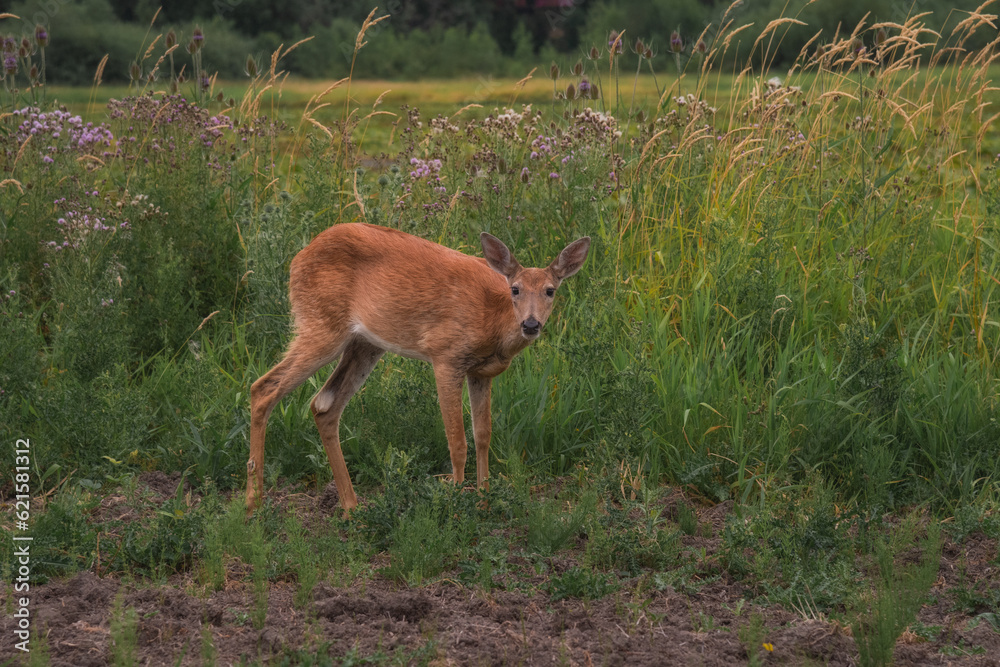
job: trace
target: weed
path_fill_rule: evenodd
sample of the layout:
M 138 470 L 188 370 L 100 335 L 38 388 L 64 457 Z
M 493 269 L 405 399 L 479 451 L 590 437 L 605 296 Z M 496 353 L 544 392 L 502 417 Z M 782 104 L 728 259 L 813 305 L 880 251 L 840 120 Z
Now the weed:
M 568 542 L 579 535 L 588 519 L 593 512 L 596 504 L 596 499 L 591 496 L 581 500 L 569 512 L 561 513 L 559 509 L 563 503 L 554 500 L 534 503 L 529 509 L 527 519 L 527 547 L 529 551 L 545 555 L 551 555 L 565 547 Z
M 897 566 L 894 561 L 899 551 L 912 545 L 906 536 L 913 536 L 916 521 L 909 517 L 899 533 L 904 536 L 894 545 L 878 539 L 875 544 L 875 560 L 878 570 L 874 591 L 863 591 L 855 605 L 856 620 L 852 624 L 853 635 L 859 650 L 861 665 L 886 665 L 891 663 L 896 640 L 906 627 L 912 623 L 937 575 L 941 545 L 937 523 L 929 524 L 926 536 L 919 545 L 921 552 L 918 562 L 910 565 Z
M 545 587 L 554 602 L 564 598 L 578 598 L 590 600 L 600 599 L 618 589 L 617 585 L 606 575 L 595 571 L 589 568 L 573 567 L 561 574 L 551 577 Z
M 740 641 L 743 645 L 748 657 L 749 664 L 753 667 L 763 664 L 763 656 L 761 650 L 766 633 L 763 615 L 758 612 L 754 612 L 749 615 L 747 624 L 740 627 L 737 634 Z
M 138 619 L 136 610 L 132 607 L 124 608 L 124 585 L 119 590 L 115 598 L 111 614 L 110 629 L 110 636 L 112 644 L 112 663 L 118 667 L 123 667 L 135 664 L 138 638 Z
M 211 629 L 206 624 L 202 626 L 201 635 L 201 648 L 200 652 L 203 666 L 207 667 L 213 667 L 216 663 L 218 653 L 215 647 Z
M 677 518 L 679 527 L 682 533 L 686 535 L 696 535 L 698 528 L 698 521 L 697 516 L 693 509 L 686 503 L 681 501 L 677 503 Z
M 411 585 L 419 585 L 423 580 L 437 575 L 446 568 L 454 557 L 456 535 L 450 524 L 440 525 L 428 506 L 420 505 L 404 516 L 392 534 L 389 552 L 393 562 L 385 572 L 390 576 L 406 582 Z

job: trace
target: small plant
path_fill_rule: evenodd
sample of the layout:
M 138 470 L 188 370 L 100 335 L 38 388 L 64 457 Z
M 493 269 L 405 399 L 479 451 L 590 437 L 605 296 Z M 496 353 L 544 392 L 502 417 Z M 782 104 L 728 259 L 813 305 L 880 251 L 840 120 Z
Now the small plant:
M 406 582 L 410 585 L 418 585 L 428 578 L 435 576 L 444 570 L 454 555 L 456 535 L 450 524 L 440 525 L 428 505 L 418 505 L 406 516 L 400 522 L 392 534 L 389 552 L 393 563 L 385 571 L 389 576 Z
M 287 537 L 287 545 L 290 552 L 292 568 L 296 575 L 298 586 L 294 598 L 294 603 L 297 608 L 301 608 L 310 600 L 313 589 L 319 578 L 318 554 L 314 546 L 308 542 L 301 521 L 296 517 L 292 516 L 285 520 L 285 529 Z
M 546 587 L 553 602 L 566 598 L 578 598 L 590 600 L 600 599 L 618 589 L 617 585 L 612 582 L 608 576 L 588 568 L 574 567 L 566 570 L 563 574 L 551 577 Z
M 580 534 L 588 518 L 594 510 L 595 500 L 592 496 L 581 500 L 570 512 L 562 513 L 558 510 L 563 503 L 554 500 L 535 503 L 529 509 L 527 520 L 527 547 L 529 551 L 549 556 L 561 549 L 572 539 Z
M 680 501 L 677 504 L 677 514 L 678 524 L 682 533 L 693 536 L 697 534 L 698 528 L 698 523 L 697 514 L 686 502 Z
M 215 647 L 211 630 L 208 623 L 202 625 L 201 636 L 201 651 L 202 665 L 206 667 L 212 667 L 216 664 L 217 656 L 217 650 Z
M 903 548 L 913 544 L 904 537 L 898 540 L 895 547 L 878 537 L 875 544 L 875 563 L 878 569 L 874 590 L 864 591 L 855 605 L 857 617 L 852 624 L 853 635 L 859 651 L 861 665 L 891 665 L 896 641 L 905 628 L 912 623 L 937 575 L 941 545 L 940 532 L 937 522 L 930 522 L 926 536 L 919 544 L 921 551 L 919 560 L 912 565 L 897 566 L 893 560 Z M 903 536 L 913 536 L 916 520 L 908 518 L 898 533 Z
M 763 615 L 758 612 L 752 612 L 749 617 L 747 624 L 740 627 L 737 634 L 740 641 L 742 643 L 747 654 L 748 660 L 751 667 L 756 667 L 762 664 L 762 654 L 761 652 L 766 634 Z
M 136 610 L 132 607 L 124 608 L 124 586 L 121 586 L 115 598 L 111 614 L 110 629 L 110 635 L 112 647 L 112 663 L 117 667 L 129 667 L 136 663 L 138 619 Z

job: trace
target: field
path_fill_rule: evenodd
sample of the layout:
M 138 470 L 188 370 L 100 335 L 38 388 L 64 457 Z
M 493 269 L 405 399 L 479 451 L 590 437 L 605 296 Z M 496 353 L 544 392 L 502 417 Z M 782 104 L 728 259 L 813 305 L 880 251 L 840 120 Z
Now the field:
M 802 54 L 790 68 L 718 73 L 731 25 L 701 54 L 690 46 L 654 56 L 655 70 L 618 71 L 613 48 L 523 80 L 485 78 L 423 83 L 286 81 L 279 53 L 245 80 L 167 94 L 169 78 L 124 88 L 52 89 L 8 78 L 0 95 L 0 426 L 11 473 L 1 480 L 0 558 L 5 612 L 0 621 L 0 660 L 12 664 L 857 664 L 996 664 L 1000 649 L 1000 381 L 1000 192 L 994 55 L 960 48 L 965 36 L 989 26 L 974 12 L 944 47 L 922 32 L 919 17 L 901 25 L 865 26 Z M 430 365 L 389 354 L 382 359 L 344 413 L 340 438 L 361 505 L 345 517 L 308 404 L 333 369 L 323 370 L 274 409 L 267 433 L 264 506 L 244 518 L 250 385 L 278 361 L 292 335 L 287 292 L 289 262 L 320 230 L 352 220 L 390 226 L 477 256 L 481 230 L 500 237 L 524 265 L 544 266 L 572 239 L 588 234 L 594 242 L 584 270 L 563 284 L 545 331 L 494 383 L 490 491 L 455 487 Z M 784 23 L 777 21 L 760 33 L 762 63 Z M 30 652 L 17 650 L 23 623 L 30 625 Z M 161 44 L 143 68 L 165 61 Z M 473 453 L 464 476 L 475 480 Z

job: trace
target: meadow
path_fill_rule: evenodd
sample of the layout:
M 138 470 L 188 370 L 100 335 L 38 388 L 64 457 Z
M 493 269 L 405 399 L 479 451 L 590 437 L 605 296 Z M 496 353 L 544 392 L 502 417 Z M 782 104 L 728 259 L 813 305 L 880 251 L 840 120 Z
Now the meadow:
M 4 476 L 0 560 L 5 589 L 0 647 L 13 664 L 504 664 L 542 661 L 619 664 L 985 664 L 1000 651 L 1000 381 L 1000 193 L 994 50 L 961 47 L 996 18 L 973 11 L 944 42 L 915 17 L 815 40 L 788 66 L 719 71 L 734 34 L 755 36 L 755 63 L 767 64 L 791 18 L 748 29 L 723 21 L 712 44 L 676 44 L 620 72 L 617 48 L 646 52 L 631 36 L 518 80 L 479 78 L 443 82 L 295 81 L 282 74 L 283 46 L 266 62 L 248 61 L 245 82 L 176 81 L 166 43 L 152 32 L 136 79 L 130 87 L 47 88 L 22 65 L 0 92 L 0 429 L 13 470 L 17 440 L 31 440 L 27 479 Z M 594 241 L 585 269 L 562 287 L 546 331 L 494 383 L 490 492 L 455 488 L 430 365 L 386 354 L 345 411 L 340 436 L 361 506 L 345 518 L 308 403 L 332 369 L 317 374 L 276 408 L 267 432 L 264 508 L 243 520 L 251 384 L 279 360 L 290 337 L 288 263 L 320 230 L 352 220 L 393 227 L 477 256 L 481 230 L 499 236 L 525 265 L 546 265 L 568 241 L 588 234 Z M 22 482 L 30 488 L 32 652 L 14 651 L 17 500 Z M 31 31 L 7 18 L 0 30 Z

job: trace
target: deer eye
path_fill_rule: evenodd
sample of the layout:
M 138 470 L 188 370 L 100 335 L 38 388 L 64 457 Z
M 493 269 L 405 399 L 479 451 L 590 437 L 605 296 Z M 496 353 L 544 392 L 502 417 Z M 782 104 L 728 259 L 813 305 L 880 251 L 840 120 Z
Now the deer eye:
M 516 285 L 511 287 L 511 292 L 513 296 L 515 296 L 519 295 L 519 289 Z
M 550 298 L 554 296 L 555 290 L 556 289 L 549 287 L 551 288 L 546 288 L 545 292 L 546 296 Z

